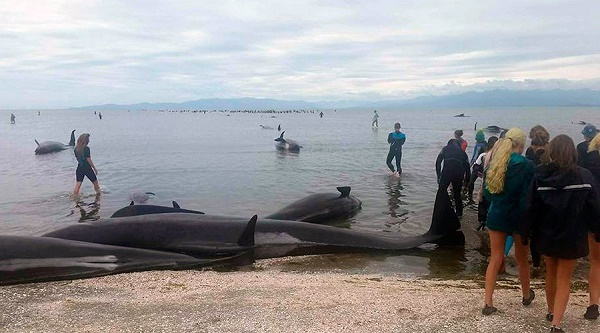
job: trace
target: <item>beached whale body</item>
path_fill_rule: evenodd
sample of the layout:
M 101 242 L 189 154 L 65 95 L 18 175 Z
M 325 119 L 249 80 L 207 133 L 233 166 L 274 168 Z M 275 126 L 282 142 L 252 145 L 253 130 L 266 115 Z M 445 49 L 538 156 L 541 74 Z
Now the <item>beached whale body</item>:
M 182 254 L 170 252 L 163 252 L 134 248 L 113 246 L 45 237 L 5 236 L 0 236 L 0 285 L 75 279 L 84 278 L 136 271 L 189 269 L 205 266 L 219 262 L 224 258 L 196 258 Z
M 135 216 L 152 214 L 171 213 L 185 213 L 200 214 L 204 214 L 203 212 L 192 210 L 182 209 L 177 202 L 173 201 L 173 207 L 160 206 L 154 205 L 136 205 L 132 204 L 118 210 L 110 216 L 111 218 L 120 217 Z
M 492 126 L 488 126 L 482 129 L 484 131 L 491 133 L 500 133 L 503 131 L 507 130 L 507 129 L 499 127 L 500 126 L 493 125 Z
M 361 209 L 362 203 L 359 199 L 350 195 L 351 187 L 337 187 L 339 193 L 326 193 L 314 194 L 292 203 L 272 214 L 265 216 L 265 218 L 270 219 L 301 221 L 313 223 L 325 223 L 353 216 Z
M 36 140 L 34 140 L 38 146 L 35 150 L 35 154 L 38 155 L 51 153 L 61 151 L 75 145 L 75 130 L 72 130 L 70 140 L 68 146 L 60 142 L 52 141 L 45 141 L 40 143 Z
M 276 144 L 275 146 L 278 151 L 285 151 L 295 153 L 299 153 L 302 146 L 301 146 L 295 141 L 283 138 L 285 131 L 283 131 L 280 136 L 280 137 L 275 139 Z
M 216 254 L 229 255 L 248 249 L 237 246 L 240 235 L 247 233 L 249 223 L 247 218 L 177 213 L 169 213 L 105 219 L 89 223 L 80 223 L 43 235 L 49 237 L 112 245 L 182 253 L 199 257 L 204 257 Z M 256 223 L 254 237 L 253 258 L 260 259 L 296 255 L 319 254 L 347 252 L 398 251 L 412 249 L 426 243 L 437 242 L 444 238 L 453 237 L 461 225 L 451 206 L 450 199 L 445 191 L 438 191 L 430 229 L 425 234 L 417 236 L 401 236 L 379 233 L 358 231 L 324 225 L 283 220 L 259 219 Z

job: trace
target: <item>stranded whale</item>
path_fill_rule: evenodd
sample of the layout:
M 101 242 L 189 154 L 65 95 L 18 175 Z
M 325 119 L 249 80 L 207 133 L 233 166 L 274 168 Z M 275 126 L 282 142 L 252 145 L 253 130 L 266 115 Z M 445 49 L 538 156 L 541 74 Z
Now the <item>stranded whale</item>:
M 183 254 L 126 247 L 121 247 L 44 237 L 10 236 L 0 236 L 0 285 L 77 279 L 135 271 L 189 269 L 215 264 L 224 260 L 233 258 L 228 257 L 220 258 L 197 258 Z
M 362 203 L 359 199 L 350 195 L 351 187 L 336 187 L 340 193 L 328 193 L 314 194 L 294 202 L 272 214 L 265 216 L 266 219 L 288 220 L 301 221 L 315 223 L 327 223 L 338 219 L 350 217 L 354 215 L 361 209 Z
M 202 212 L 193 210 L 181 209 L 179 205 L 176 201 L 172 202 L 173 207 L 169 207 L 153 205 L 130 205 L 120 209 L 111 215 L 111 218 L 120 217 L 133 216 L 153 214 L 168 213 L 184 213 L 201 214 L 205 214 Z
M 36 155 L 46 154 L 56 152 L 64 150 L 71 146 L 75 146 L 75 130 L 72 130 L 70 140 L 68 145 L 59 142 L 53 141 L 45 141 L 41 143 L 34 139 L 38 147 L 34 150 Z
M 299 153 L 300 152 L 300 148 L 303 148 L 296 141 L 292 140 L 287 140 L 283 138 L 285 131 L 283 131 L 280 136 L 280 137 L 275 139 L 276 143 L 276 149 L 279 151 L 287 151 L 295 153 Z

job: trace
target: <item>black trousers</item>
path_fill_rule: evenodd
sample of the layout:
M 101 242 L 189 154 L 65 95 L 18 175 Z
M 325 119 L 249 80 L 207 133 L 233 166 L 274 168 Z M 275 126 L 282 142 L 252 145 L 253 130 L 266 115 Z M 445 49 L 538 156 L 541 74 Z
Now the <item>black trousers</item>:
M 464 174 L 462 173 L 453 175 L 452 177 L 446 175 L 442 172 L 440 180 L 440 185 L 439 183 L 440 188 L 447 191 L 448 187 L 452 184 L 452 188 L 455 205 L 455 210 L 458 216 L 462 216 L 463 210 L 462 194 L 461 193 L 464 181 Z
M 402 155 L 402 151 L 400 150 L 398 151 L 390 149 L 390 150 L 387 156 L 386 163 L 389 169 L 393 172 L 395 171 L 394 166 L 392 165 L 392 161 L 395 157 L 396 169 L 399 173 L 402 173 L 401 163 Z

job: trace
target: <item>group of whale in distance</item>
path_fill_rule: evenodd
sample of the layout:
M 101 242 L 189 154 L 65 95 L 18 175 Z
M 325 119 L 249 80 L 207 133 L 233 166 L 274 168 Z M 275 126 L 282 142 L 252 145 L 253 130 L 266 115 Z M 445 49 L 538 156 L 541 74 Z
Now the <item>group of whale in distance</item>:
M 73 225 L 37 237 L 25 236 L 0 236 L 0 285 L 83 278 L 127 272 L 166 269 L 172 270 L 189 269 L 235 262 L 239 259 L 245 262 L 261 259 L 286 256 L 348 252 L 390 251 L 394 252 L 412 249 L 426 243 L 438 243 L 450 239 L 464 242 L 464 236 L 459 231 L 460 223 L 451 206 L 448 194 L 444 191 L 438 191 L 430 228 L 426 233 L 416 236 L 393 236 L 386 234 L 359 231 L 320 224 L 347 217 L 357 213 L 362 205 L 361 201 L 350 194 L 350 187 L 339 187 L 339 194 L 316 194 L 295 202 L 272 214 L 260 219 L 255 215 L 251 218 L 208 215 L 201 212 L 182 209 L 174 202 L 173 207 L 146 205 L 132 205 L 119 210 L 107 219 Z
M 69 148 L 75 146 L 75 130 L 72 130 L 69 143 L 68 144 L 64 144 L 60 142 L 52 141 L 44 141 L 40 143 L 35 139 L 34 140 L 38 147 L 35 149 L 35 154 L 38 155 L 51 153 L 61 151 Z

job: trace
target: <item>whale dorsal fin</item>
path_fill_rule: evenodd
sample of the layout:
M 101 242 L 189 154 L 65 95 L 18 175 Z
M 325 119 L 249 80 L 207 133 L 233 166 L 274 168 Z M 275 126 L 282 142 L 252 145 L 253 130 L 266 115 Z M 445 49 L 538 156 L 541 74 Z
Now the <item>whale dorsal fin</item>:
M 283 131 L 282 133 L 281 131 L 280 137 L 274 140 L 275 141 L 281 142 L 285 143 L 287 141 L 283 138 L 285 131 Z
M 337 190 L 341 193 L 340 198 L 348 197 L 350 193 L 351 189 L 351 187 L 347 186 L 343 187 L 337 187 Z
M 75 130 L 72 130 L 70 140 L 68 145 L 71 146 L 75 146 Z
M 134 201 L 131 201 L 130 204 L 130 206 L 134 205 Z
M 39 142 L 35 139 L 34 138 L 35 143 L 39 146 L 40 146 Z
M 179 204 L 175 201 L 172 201 L 173 208 L 177 209 L 181 209 Z
M 255 243 L 254 240 L 255 229 L 257 220 L 257 215 L 254 215 L 247 224 L 239 239 L 238 240 L 237 244 L 241 246 L 254 246 Z

